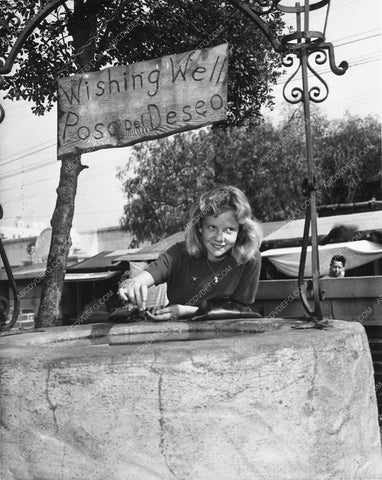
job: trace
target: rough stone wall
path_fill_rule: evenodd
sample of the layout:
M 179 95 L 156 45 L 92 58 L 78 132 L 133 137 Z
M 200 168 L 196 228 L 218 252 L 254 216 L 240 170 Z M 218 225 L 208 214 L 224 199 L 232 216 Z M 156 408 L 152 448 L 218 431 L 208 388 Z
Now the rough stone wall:
M 69 480 L 80 479 L 103 480 L 340 480 L 376 480 L 382 478 L 382 464 L 372 364 L 366 335 L 361 325 L 335 321 L 332 330 L 292 330 L 290 326 L 271 332 L 210 340 L 110 345 L 64 346 L 31 345 L 23 347 L 9 342 L 3 351 L 1 411 L 2 451 L 1 480 Z M 140 342 L 138 332 L 131 340 Z

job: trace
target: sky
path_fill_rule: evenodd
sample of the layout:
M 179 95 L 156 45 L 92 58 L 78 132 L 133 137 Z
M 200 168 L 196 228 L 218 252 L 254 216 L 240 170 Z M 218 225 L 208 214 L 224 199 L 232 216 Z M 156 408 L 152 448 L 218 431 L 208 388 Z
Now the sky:
M 57 113 L 55 108 L 43 117 L 33 115 L 27 102 L 15 102 L 0 100 L 5 110 L 5 118 L 0 127 L 0 200 L 5 214 L 0 222 L 0 229 L 17 225 L 41 230 L 49 225 L 56 201 L 56 189 L 58 185 L 60 164 L 56 157 Z M 350 66 L 344 76 L 335 76 L 327 65 L 318 68 L 329 87 L 329 96 L 319 107 L 331 119 L 342 118 L 346 112 L 363 117 L 370 114 L 381 117 L 382 108 L 381 47 L 381 0 L 332 0 L 326 35 L 327 41 L 334 44 L 336 64 L 346 59 Z M 106 149 L 82 155 L 82 163 L 90 166 L 79 175 L 73 226 L 77 232 L 91 231 L 118 225 L 123 212 L 124 197 L 120 183 L 116 178 L 117 168 L 125 165 L 131 155 L 131 146 L 126 148 Z M 283 99 L 282 86 L 294 70 L 289 69 L 274 88 L 275 108 L 272 112 L 263 108 L 264 117 L 276 124 L 294 108 Z

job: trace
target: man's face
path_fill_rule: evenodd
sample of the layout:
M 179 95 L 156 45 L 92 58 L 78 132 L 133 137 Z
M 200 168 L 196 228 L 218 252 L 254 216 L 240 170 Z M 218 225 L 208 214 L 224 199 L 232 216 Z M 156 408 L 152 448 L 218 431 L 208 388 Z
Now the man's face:
M 330 266 L 330 270 L 329 273 L 330 277 L 340 278 L 344 277 L 345 273 L 345 270 L 343 265 L 342 262 L 338 261 L 334 261 Z

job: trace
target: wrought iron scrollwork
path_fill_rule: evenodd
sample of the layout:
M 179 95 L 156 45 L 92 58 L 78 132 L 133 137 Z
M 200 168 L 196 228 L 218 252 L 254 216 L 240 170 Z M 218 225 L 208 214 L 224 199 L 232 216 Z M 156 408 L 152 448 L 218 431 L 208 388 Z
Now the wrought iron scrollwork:
M 329 54 L 329 62 L 331 70 L 338 75 L 343 75 L 346 71 L 349 65 L 344 60 L 338 67 L 335 65 L 333 44 L 324 44 L 319 48 L 311 49 L 307 48 L 307 69 L 314 75 L 316 82 L 309 90 L 309 100 L 315 103 L 321 103 L 327 99 L 329 92 L 328 85 L 321 75 L 316 71 L 316 66 L 324 65 L 328 60 L 328 52 Z M 303 101 L 303 88 L 298 86 L 291 87 L 291 83 L 295 78 L 298 72 L 301 71 L 301 51 L 289 53 L 283 57 L 282 62 L 285 67 L 292 67 L 297 60 L 298 65 L 294 73 L 289 77 L 284 86 L 283 91 L 283 97 L 288 103 L 295 104 Z
M 315 85 L 309 89 L 309 100 L 315 103 L 320 103 L 324 101 L 328 97 L 329 91 L 328 85 L 322 77 L 312 66 L 309 60 L 312 56 L 316 65 L 322 65 L 326 63 L 327 59 L 327 53 L 323 50 L 315 50 L 309 54 L 308 59 L 308 68 L 321 83 L 320 85 Z
M 297 104 L 303 100 L 303 88 L 295 86 L 291 88 L 291 83 L 301 69 L 301 64 L 296 54 L 289 53 L 283 57 L 282 62 L 285 67 L 292 67 L 296 60 L 298 60 L 298 65 L 295 71 L 288 79 L 285 84 L 283 88 L 283 96 L 285 100 L 289 103 L 293 104 Z
M 335 62 L 334 46 L 330 43 L 325 43 L 319 46 L 322 49 L 328 50 L 329 54 L 329 61 L 330 67 L 333 73 L 337 75 L 342 75 L 347 71 L 348 67 L 348 62 L 344 61 L 343 61 L 337 66 Z

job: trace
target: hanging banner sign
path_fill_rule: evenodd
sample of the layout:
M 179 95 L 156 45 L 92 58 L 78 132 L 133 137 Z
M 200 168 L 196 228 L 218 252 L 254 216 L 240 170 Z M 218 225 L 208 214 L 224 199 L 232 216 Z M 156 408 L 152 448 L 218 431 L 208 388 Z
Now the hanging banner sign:
M 228 44 L 223 44 L 216 47 L 167 56 L 161 58 L 125 66 L 112 67 L 101 71 L 86 73 L 58 80 L 58 158 L 95 151 L 100 149 L 126 146 L 219 122 L 226 119 L 228 63 Z

